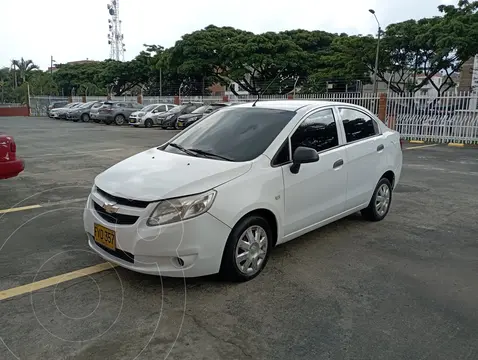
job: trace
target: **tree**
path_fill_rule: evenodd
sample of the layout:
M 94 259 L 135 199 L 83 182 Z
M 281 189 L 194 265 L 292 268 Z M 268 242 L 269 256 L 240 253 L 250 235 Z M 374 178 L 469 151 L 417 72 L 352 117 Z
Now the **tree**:
M 15 79 L 17 79 L 16 76 L 17 68 L 19 73 L 19 78 L 22 80 L 20 84 L 25 82 L 28 76 L 32 71 L 37 70 L 40 68 L 31 60 L 26 60 L 25 61 L 23 57 L 19 60 L 12 60 L 12 66 L 14 70 L 13 70 L 15 74 Z M 15 83 L 15 87 L 18 85 L 16 81 Z

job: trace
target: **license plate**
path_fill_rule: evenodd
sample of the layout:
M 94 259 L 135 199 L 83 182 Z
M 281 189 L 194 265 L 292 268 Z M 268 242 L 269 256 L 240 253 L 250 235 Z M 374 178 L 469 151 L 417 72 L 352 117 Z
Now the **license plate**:
M 94 224 L 94 238 L 96 242 L 112 250 L 116 250 L 116 236 L 115 231 L 109 229 L 103 226 L 98 224 Z
M 178 126 L 183 126 L 183 123 L 182 122 L 178 122 Z

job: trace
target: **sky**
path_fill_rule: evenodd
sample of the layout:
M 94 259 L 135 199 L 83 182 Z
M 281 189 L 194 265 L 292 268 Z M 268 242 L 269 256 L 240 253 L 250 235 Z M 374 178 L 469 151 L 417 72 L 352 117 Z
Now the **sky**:
M 155 44 L 170 47 L 184 35 L 212 24 L 218 26 L 230 26 L 257 33 L 292 29 L 321 30 L 335 33 L 362 34 L 376 34 L 378 25 L 367 9 L 374 9 L 383 28 L 389 24 L 407 20 L 440 15 L 436 7 L 445 3 L 457 4 L 457 0 L 321 0 L 204 0 L 200 1 L 184 0 L 175 2 L 156 0 L 118 0 L 126 49 L 125 60 L 133 59 L 143 48 L 143 44 Z M 50 56 L 58 63 L 81 60 L 103 60 L 109 57 L 108 32 L 108 0 L 24 0 L 20 1 L 0 0 L 0 67 L 9 66 L 12 59 L 31 59 L 45 71 L 50 65 Z

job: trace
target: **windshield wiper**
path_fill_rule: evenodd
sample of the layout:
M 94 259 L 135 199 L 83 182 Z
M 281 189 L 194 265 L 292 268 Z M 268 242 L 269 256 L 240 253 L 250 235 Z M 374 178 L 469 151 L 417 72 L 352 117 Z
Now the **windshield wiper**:
M 186 149 L 180 145 L 179 145 L 175 143 L 169 143 L 168 145 L 175 148 L 180 150 L 185 153 L 189 155 L 197 157 L 198 155 L 191 151 L 187 149 Z
M 213 157 L 224 160 L 229 161 L 234 161 L 230 158 L 226 157 L 216 154 L 212 153 L 199 149 L 188 149 L 186 150 L 194 152 L 197 154 L 205 156 Z

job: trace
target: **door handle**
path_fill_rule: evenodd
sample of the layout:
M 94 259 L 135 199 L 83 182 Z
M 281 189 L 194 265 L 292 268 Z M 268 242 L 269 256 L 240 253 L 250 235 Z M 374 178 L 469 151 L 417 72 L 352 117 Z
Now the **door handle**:
M 382 151 L 384 148 L 384 146 L 385 145 L 381 144 L 377 146 L 377 151 Z
M 340 159 L 336 161 L 333 165 L 333 167 L 334 169 L 339 167 L 343 165 L 344 163 L 343 159 Z

